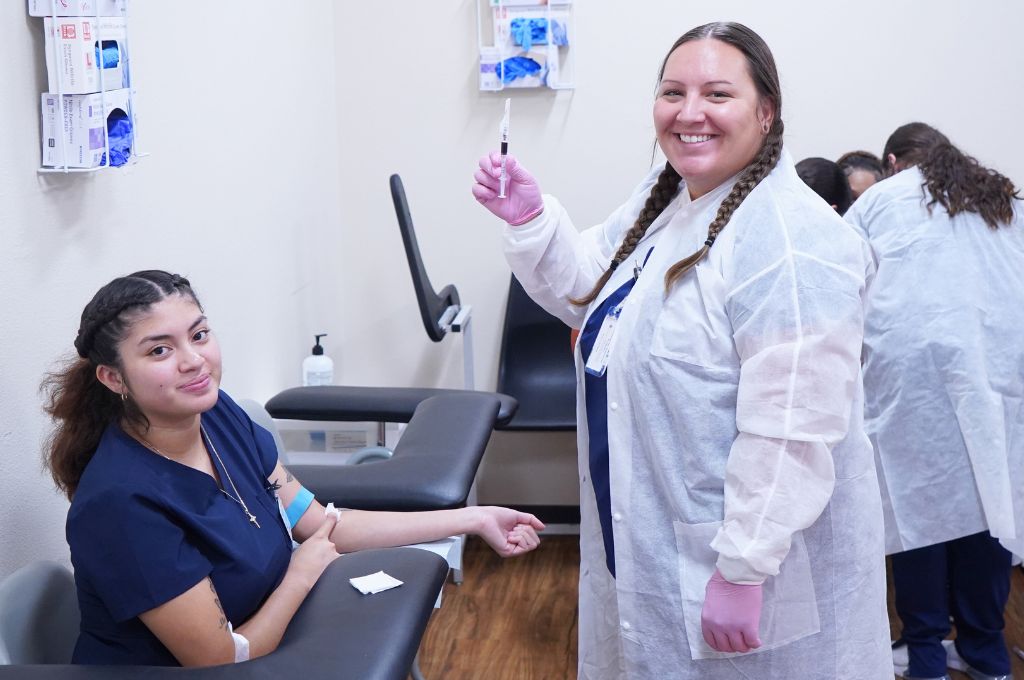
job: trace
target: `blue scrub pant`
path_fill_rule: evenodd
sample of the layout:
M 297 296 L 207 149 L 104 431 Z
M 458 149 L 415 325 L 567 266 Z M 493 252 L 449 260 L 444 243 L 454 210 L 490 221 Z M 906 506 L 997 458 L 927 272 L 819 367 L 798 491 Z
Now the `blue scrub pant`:
M 1011 672 L 1010 660 L 1002 633 L 1004 626 L 1003 614 L 1010 591 L 1011 555 L 987 531 L 947 542 L 891 555 L 896 610 L 903 624 L 902 638 L 908 643 L 909 661 L 908 676 L 932 679 L 946 674 L 946 653 L 940 642 L 949 635 L 951 613 L 957 632 L 955 643 L 959 655 L 975 669 L 989 675 L 1005 675 Z

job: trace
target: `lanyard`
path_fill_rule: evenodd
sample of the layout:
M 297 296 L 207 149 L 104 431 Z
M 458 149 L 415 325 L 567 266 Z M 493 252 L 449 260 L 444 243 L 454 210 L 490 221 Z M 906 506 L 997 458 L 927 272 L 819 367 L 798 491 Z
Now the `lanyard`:
M 616 325 L 621 314 L 625 300 L 625 298 L 609 311 L 604 318 L 588 360 L 585 365 L 586 372 L 597 377 L 603 376 L 607 369 L 608 359 Z M 648 251 L 641 264 L 638 260 L 633 269 L 633 284 L 637 281 L 653 250 L 653 246 Z

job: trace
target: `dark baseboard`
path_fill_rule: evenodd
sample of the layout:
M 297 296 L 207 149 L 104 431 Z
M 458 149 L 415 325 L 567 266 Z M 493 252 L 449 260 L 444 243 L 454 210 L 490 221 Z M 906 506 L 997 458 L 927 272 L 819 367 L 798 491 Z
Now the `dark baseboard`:
M 580 524 L 580 507 L 577 505 L 510 505 L 513 509 L 533 514 L 546 524 L 565 524 L 576 525 Z

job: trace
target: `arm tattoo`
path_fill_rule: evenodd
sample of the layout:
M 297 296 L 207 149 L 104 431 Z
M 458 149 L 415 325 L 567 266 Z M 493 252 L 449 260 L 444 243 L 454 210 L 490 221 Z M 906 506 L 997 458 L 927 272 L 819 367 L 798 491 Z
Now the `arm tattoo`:
M 211 591 L 214 595 L 214 602 L 220 612 L 219 626 L 222 630 L 227 628 L 227 620 L 225 612 L 217 595 L 215 587 L 213 583 L 212 578 L 208 577 L 207 579 L 209 583 Z

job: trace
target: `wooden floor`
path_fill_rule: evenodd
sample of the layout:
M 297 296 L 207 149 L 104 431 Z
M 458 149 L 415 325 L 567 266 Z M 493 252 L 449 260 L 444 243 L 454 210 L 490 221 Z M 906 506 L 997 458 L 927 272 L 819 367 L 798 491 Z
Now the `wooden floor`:
M 547 536 L 539 550 L 520 558 L 501 560 L 477 539 L 470 539 L 465 556 L 465 582 L 459 586 L 446 584 L 441 609 L 436 611 L 428 627 L 420 653 L 420 667 L 427 680 L 554 680 L 575 678 L 577 650 L 577 587 L 579 552 L 577 536 Z M 1024 574 L 1015 567 L 1013 574 L 1012 591 L 1006 614 L 1008 644 L 1024 648 Z M 1014 678 L 1024 679 L 1024 660 L 1013 657 Z M 892 611 L 890 594 L 890 618 L 894 637 L 899 633 L 899 622 Z M 953 680 L 967 680 L 967 675 L 952 672 Z
M 575 678 L 577 653 L 577 587 L 579 568 L 578 536 L 546 537 L 539 549 L 521 557 L 503 560 L 476 538 L 469 539 L 464 557 L 464 584 L 457 586 L 449 582 L 445 587 L 440 610 L 435 611 L 420 649 L 420 667 L 426 680 L 489 680 L 512 679 L 516 680 Z

